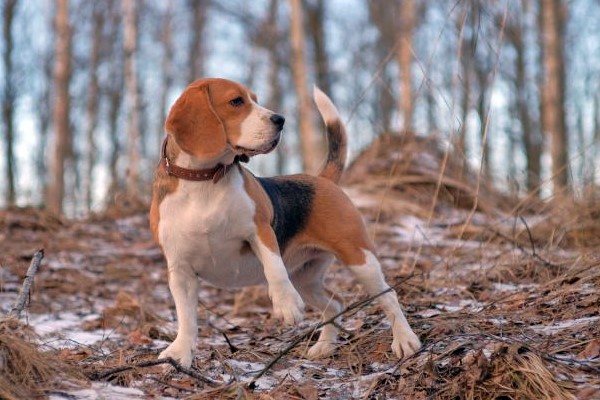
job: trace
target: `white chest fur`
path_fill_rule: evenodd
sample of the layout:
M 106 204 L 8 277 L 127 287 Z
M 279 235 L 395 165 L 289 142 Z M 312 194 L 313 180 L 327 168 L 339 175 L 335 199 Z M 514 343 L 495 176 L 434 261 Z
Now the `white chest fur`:
M 264 275 L 260 263 L 253 253 L 244 248 L 245 243 L 255 234 L 255 225 L 253 221 L 255 205 L 244 189 L 242 174 L 234 169 L 215 185 L 212 181 L 199 182 L 180 181 L 176 191 L 166 196 L 160 206 L 160 220 L 158 228 L 159 239 L 164 251 L 169 268 L 188 269 L 201 278 L 219 287 L 236 287 L 256 284 L 264 282 Z

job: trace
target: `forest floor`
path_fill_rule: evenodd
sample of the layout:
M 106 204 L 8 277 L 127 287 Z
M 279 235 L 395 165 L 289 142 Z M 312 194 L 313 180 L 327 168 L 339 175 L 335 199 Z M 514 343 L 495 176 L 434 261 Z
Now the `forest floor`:
M 175 336 L 174 305 L 168 289 L 165 263 L 149 232 L 146 212 L 114 213 L 79 221 L 62 221 L 34 208 L 0 211 L 0 315 L 6 315 L 17 297 L 31 257 L 38 248 L 46 249 L 22 323 L 6 318 L 0 320 L 0 398 L 28 398 L 35 395 L 57 399 L 226 398 L 288 399 L 347 398 L 468 399 L 600 399 L 600 202 L 576 203 L 570 200 L 543 202 L 512 200 L 485 187 L 483 181 L 460 171 L 457 163 L 447 158 L 437 143 L 415 138 L 383 138 L 358 158 L 350 168 L 343 187 L 363 213 L 374 238 L 387 280 L 397 291 L 411 325 L 424 344 L 421 352 L 401 362 L 390 352 L 391 333 L 378 305 L 369 302 L 350 310 L 341 319 L 340 347 L 334 357 L 313 361 L 305 357 L 306 349 L 318 336 L 309 334 L 285 354 L 258 380 L 253 379 L 273 359 L 318 323 L 319 313 L 308 309 L 305 321 L 294 327 L 285 327 L 271 316 L 266 290 L 258 288 L 236 292 L 201 284 L 198 344 L 192 369 L 166 372 L 164 365 L 152 365 L 157 355 Z M 351 305 L 366 298 L 343 267 L 335 264 L 326 276 L 327 285 Z

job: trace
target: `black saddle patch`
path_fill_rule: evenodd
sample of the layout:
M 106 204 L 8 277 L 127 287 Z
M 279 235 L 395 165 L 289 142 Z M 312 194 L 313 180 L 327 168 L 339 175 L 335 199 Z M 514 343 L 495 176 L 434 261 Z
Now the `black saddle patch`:
M 309 183 L 287 179 L 269 178 L 257 178 L 259 182 L 269 197 L 272 203 L 274 211 L 274 217 L 271 225 L 276 235 L 277 240 L 281 253 L 283 253 L 290 239 L 292 238 L 304 228 L 308 220 L 311 210 L 315 191 L 313 186 Z

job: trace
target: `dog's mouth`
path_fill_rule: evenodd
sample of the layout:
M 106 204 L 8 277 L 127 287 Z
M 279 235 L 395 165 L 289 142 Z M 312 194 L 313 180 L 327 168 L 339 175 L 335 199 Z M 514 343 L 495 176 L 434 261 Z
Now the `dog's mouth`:
M 265 146 L 257 149 L 251 149 L 240 146 L 234 146 L 235 151 L 248 156 L 253 156 L 261 154 L 267 154 L 274 150 L 278 144 L 281 138 L 281 134 L 279 132 L 274 139 Z

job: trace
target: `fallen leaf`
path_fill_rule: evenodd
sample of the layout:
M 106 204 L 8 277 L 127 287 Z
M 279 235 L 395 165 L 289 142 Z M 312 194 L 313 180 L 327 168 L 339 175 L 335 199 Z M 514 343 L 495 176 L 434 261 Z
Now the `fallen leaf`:
M 577 358 L 581 360 L 586 359 L 593 359 L 599 357 L 600 357 L 600 339 L 595 339 L 590 342 L 586 346 L 583 351 L 582 351 L 578 354 Z

